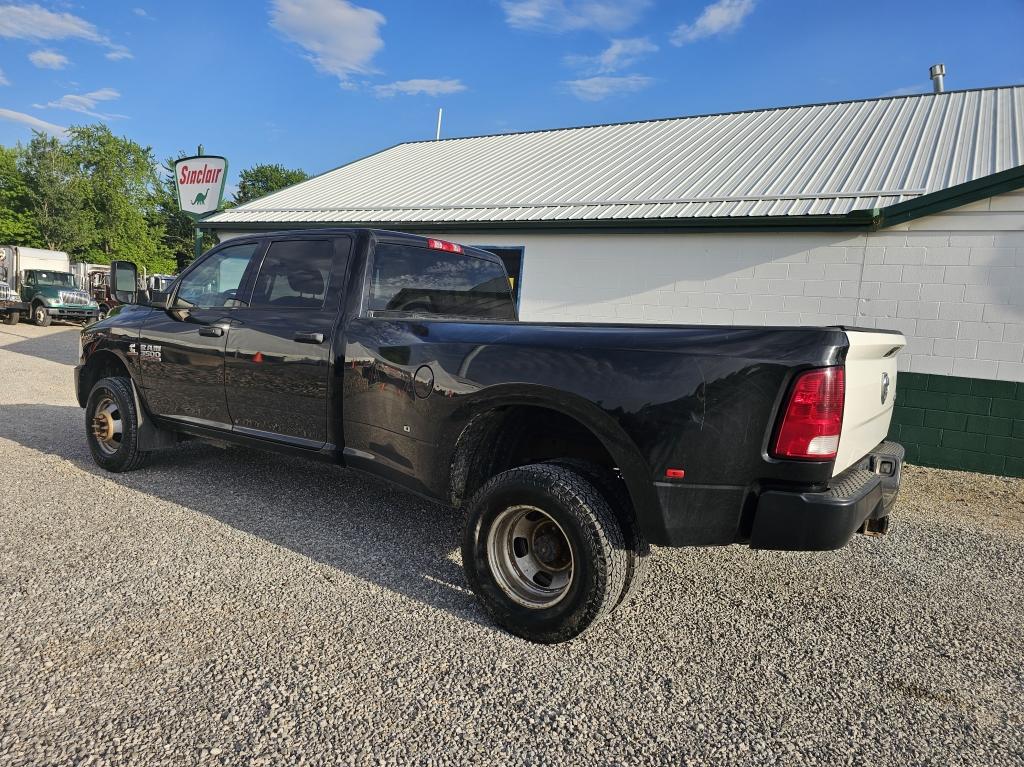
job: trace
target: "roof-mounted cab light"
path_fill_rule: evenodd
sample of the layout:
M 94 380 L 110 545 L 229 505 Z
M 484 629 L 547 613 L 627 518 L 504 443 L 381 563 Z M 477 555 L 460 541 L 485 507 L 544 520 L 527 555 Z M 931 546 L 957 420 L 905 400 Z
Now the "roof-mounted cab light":
M 446 241 L 435 239 L 428 239 L 428 247 L 432 249 L 442 250 L 447 252 L 462 253 L 463 249 L 461 245 Z

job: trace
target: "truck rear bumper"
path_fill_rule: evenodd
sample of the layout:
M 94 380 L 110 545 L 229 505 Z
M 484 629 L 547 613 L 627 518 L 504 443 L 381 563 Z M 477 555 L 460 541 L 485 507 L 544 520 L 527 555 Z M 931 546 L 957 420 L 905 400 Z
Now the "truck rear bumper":
M 833 479 L 828 490 L 817 492 L 770 490 L 761 493 L 757 502 L 750 539 L 750 548 L 784 550 L 829 550 L 841 548 L 860 530 L 882 532 L 886 527 L 886 521 L 900 487 L 904 450 L 902 446 L 893 442 L 883 442 L 860 461 Z

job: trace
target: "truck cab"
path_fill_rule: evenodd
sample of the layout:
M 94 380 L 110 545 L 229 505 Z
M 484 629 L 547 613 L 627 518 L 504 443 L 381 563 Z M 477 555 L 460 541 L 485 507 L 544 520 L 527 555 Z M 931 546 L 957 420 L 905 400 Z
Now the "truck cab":
M 29 306 L 31 318 L 35 325 L 46 326 L 54 319 L 85 323 L 96 319 L 99 314 L 99 308 L 96 302 L 83 290 L 77 286 L 74 275 L 69 272 L 55 271 L 43 269 L 26 269 L 21 274 L 19 294 L 23 303 Z

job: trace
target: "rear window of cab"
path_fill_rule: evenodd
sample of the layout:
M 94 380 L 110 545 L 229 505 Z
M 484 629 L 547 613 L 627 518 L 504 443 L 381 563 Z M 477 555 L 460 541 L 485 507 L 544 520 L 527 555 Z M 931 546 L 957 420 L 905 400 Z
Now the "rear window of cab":
M 509 280 L 502 263 L 462 253 L 400 244 L 382 243 L 377 245 L 373 256 L 367 305 L 373 316 L 400 315 L 429 315 L 443 317 L 503 320 L 516 320 L 515 307 Z

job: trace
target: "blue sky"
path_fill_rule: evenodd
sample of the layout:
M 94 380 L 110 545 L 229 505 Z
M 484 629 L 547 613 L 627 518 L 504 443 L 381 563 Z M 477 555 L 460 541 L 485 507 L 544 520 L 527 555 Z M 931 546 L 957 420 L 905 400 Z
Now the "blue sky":
M 0 144 L 28 140 L 32 125 L 54 132 L 70 124 L 103 120 L 116 132 L 153 147 L 159 159 L 202 142 L 208 152 L 228 156 L 232 172 L 259 162 L 276 162 L 318 173 L 399 142 L 433 137 L 438 106 L 446 109 L 442 134 L 446 137 L 872 97 L 929 91 L 928 65 L 945 62 L 949 89 L 1024 83 L 1024 2 L 1020 0 L 844 2 L 800 0 L 454 0 L 443 2 L 384 0 L 211 0 L 195 3 L 129 1 L 13 3 L 0 0 Z

